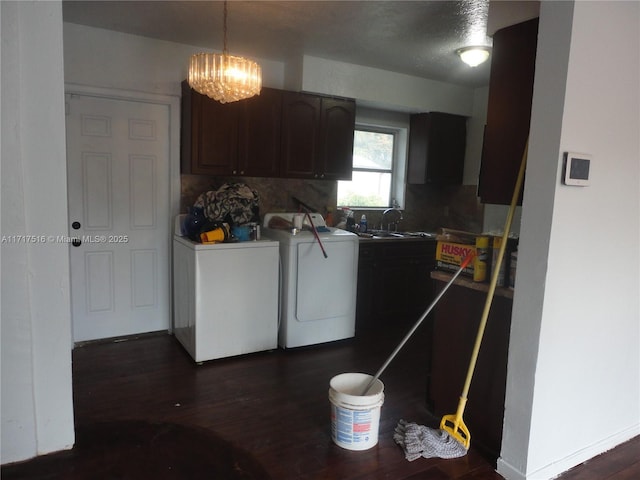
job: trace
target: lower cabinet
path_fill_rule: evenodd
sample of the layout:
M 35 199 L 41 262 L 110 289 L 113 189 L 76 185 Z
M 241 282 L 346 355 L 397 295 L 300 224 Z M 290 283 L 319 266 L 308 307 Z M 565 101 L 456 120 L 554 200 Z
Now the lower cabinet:
M 428 240 L 403 240 L 383 241 L 373 240 L 360 242 L 358 275 L 358 287 L 356 311 L 356 334 L 383 327 L 390 322 L 407 324 L 408 326 L 414 324 L 432 301 L 432 282 L 429 276 L 435 265 L 435 242 Z
M 434 309 L 430 350 L 432 354 L 430 365 L 427 365 L 427 409 L 437 418 L 450 414 L 455 414 L 466 377 L 473 348 L 486 299 L 486 292 L 454 284 L 441 298 Z M 493 299 L 469 392 L 463 419 L 471 434 L 471 444 L 494 461 L 499 457 L 501 447 L 505 392 L 512 303 L 512 299 L 497 293 Z M 433 281 L 438 292 L 445 286 L 446 281 Z

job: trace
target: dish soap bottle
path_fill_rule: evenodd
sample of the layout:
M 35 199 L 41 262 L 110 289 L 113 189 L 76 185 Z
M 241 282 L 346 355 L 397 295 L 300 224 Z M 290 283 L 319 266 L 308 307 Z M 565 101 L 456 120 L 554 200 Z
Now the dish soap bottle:
M 366 216 L 364 213 L 361 217 L 360 221 L 359 228 L 360 233 L 366 233 L 367 231 L 367 221 Z
M 327 227 L 331 227 L 335 226 L 332 224 L 334 223 L 333 218 L 333 214 L 331 210 L 327 208 L 327 212 L 325 218 L 325 223 Z

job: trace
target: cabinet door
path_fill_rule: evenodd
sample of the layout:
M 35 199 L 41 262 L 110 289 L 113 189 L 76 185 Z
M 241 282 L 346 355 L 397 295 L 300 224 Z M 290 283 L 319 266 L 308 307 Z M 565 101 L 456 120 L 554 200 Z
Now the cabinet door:
M 192 161 L 192 173 L 200 174 L 223 175 L 236 173 L 237 156 L 238 123 L 239 103 L 222 104 L 201 94 L 193 93 L 200 96 L 201 106 L 198 119 L 200 127 L 195 129 L 199 135 L 198 147 L 195 162 Z
M 381 326 L 376 321 L 374 314 L 373 308 L 375 269 L 374 263 L 376 254 L 376 246 L 366 242 L 360 242 L 359 246 L 358 267 L 357 292 L 356 313 L 356 335 L 376 330 Z
M 402 258 L 381 258 L 376 261 L 376 275 L 373 298 L 375 315 L 380 317 L 379 321 L 384 322 L 404 323 L 407 324 L 412 320 L 408 317 L 410 311 L 409 304 L 409 280 L 407 274 L 407 270 L 409 266 L 408 259 Z
M 182 116 L 182 173 L 217 175 L 233 175 L 237 164 L 238 120 L 238 103 L 222 104 L 196 92 L 183 81 Z
M 372 323 L 382 329 L 385 323 L 391 321 L 409 326 L 414 324 L 432 300 L 432 284 L 429 273 L 433 270 L 435 250 L 435 243 L 426 241 L 414 242 L 406 242 L 398 241 L 379 243 L 374 251 L 373 266 L 373 279 L 370 287 L 371 295 L 371 319 L 365 320 Z
M 409 156 L 408 182 L 412 184 L 429 184 L 458 185 L 462 183 L 465 152 L 466 148 L 466 117 L 452 114 L 437 112 L 431 112 L 412 115 L 410 121 Z
M 320 126 L 321 97 L 292 92 L 284 92 L 282 107 L 282 142 L 281 147 L 282 175 L 286 177 L 303 178 L 317 178 L 315 168 Z
M 239 121 L 237 174 L 258 177 L 275 177 L 279 176 L 280 156 L 280 145 L 282 94 L 280 90 L 262 88 L 261 94 L 241 102 L 242 108 Z
M 355 101 L 339 99 L 323 98 L 322 101 L 320 150 L 316 170 L 320 178 L 336 180 L 350 180 L 352 176 L 352 164 L 355 122 Z
M 529 132 L 537 42 L 538 19 L 534 19 L 529 21 L 499 30 L 494 35 L 489 89 L 488 106 L 478 190 L 481 201 L 485 203 L 509 205 L 511 201 L 518 173 Z
M 416 257 L 409 259 L 406 273 L 407 279 L 408 301 L 408 313 L 412 318 L 411 322 L 415 322 L 424 312 L 431 302 L 434 296 L 433 290 L 433 286 L 430 275 L 434 268 L 435 249 L 433 249 L 433 256 L 426 256 Z

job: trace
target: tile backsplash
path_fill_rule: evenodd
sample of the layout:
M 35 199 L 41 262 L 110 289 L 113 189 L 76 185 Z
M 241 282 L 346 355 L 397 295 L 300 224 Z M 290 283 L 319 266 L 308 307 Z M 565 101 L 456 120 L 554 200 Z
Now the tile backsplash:
M 328 208 L 335 211 L 337 188 L 336 182 L 321 180 L 312 180 L 252 177 L 215 177 L 200 175 L 181 175 L 181 213 L 186 212 L 188 207 L 194 204 L 199 195 L 210 190 L 216 190 L 225 183 L 244 183 L 250 187 L 258 193 L 261 218 L 265 213 L 275 212 L 298 211 L 298 204 L 292 197 L 297 198 L 314 209 L 324 214 Z
M 337 185 L 336 181 L 247 177 L 215 177 L 199 175 L 181 175 L 181 213 L 185 212 L 196 200 L 200 194 L 210 190 L 216 190 L 225 183 L 244 183 L 256 191 L 259 197 L 260 216 L 270 212 L 298 211 L 298 205 L 293 196 L 324 215 L 328 210 L 333 211 L 337 222 L 340 214 L 336 210 Z M 476 195 L 477 186 L 473 185 L 453 186 L 407 185 L 403 218 L 398 229 L 405 231 L 434 231 L 441 227 L 477 232 L 481 232 L 483 225 L 483 206 Z M 357 220 L 362 213 L 366 214 L 370 228 L 377 228 L 381 222 L 382 210 L 366 211 L 355 210 Z

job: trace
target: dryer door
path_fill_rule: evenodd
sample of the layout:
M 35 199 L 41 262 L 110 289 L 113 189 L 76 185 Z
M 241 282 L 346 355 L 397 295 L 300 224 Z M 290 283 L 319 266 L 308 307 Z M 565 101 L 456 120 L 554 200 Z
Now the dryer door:
M 298 260 L 296 302 L 296 317 L 298 321 L 305 322 L 340 317 L 350 317 L 355 315 L 355 304 L 357 289 L 357 267 L 358 243 L 351 241 L 335 241 L 322 243 L 328 255 L 325 259 L 317 242 L 298 244 L 297 249 Z

